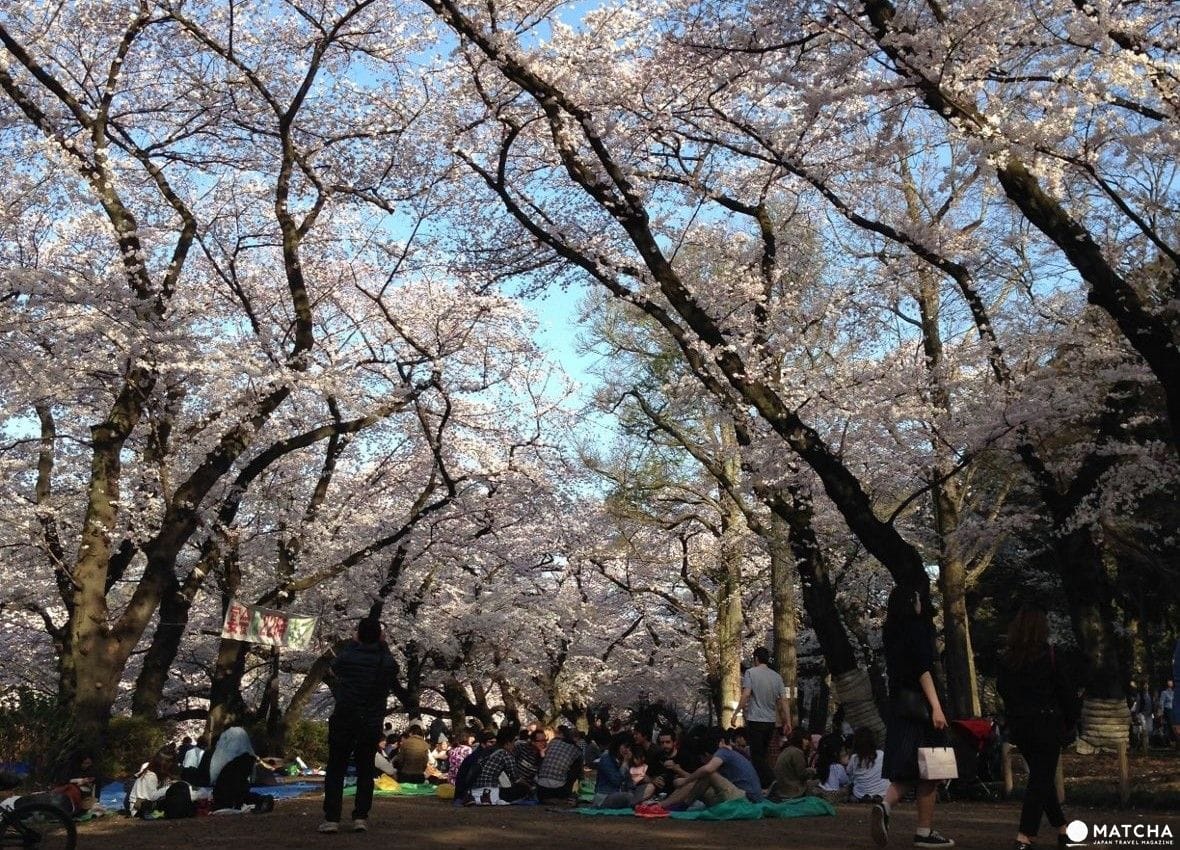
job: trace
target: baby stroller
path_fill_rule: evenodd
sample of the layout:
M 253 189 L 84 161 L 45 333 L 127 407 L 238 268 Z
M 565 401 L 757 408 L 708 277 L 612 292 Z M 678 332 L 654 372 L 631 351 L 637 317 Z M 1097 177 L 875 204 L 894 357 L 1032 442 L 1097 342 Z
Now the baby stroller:
M 944 796 L 949 800 L 975 799 L 996 800 L 996 792 L 987 784 L 998 781 L 996 767 L 999 763 L 999 738 L 992 720 L 985 718 L 950 720 L 949 725 L 950 742 L 955 752 L 959 778 L 948 781 Z

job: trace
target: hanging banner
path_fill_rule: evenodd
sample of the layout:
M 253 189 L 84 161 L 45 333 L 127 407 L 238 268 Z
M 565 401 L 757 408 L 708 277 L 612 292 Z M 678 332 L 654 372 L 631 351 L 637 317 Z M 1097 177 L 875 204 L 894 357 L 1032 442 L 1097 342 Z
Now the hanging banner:
M 306 649 L 310 644 L 317 618 L 292 616 L 281 611 L 249 605 L 232 600 L 227 610 L 221 633 L 222 638 L 295 649 Z

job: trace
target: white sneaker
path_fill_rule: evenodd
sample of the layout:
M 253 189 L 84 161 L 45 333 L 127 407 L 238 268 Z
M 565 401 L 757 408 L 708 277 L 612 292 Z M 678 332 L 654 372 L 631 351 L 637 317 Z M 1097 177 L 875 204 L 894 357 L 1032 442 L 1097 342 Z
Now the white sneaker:
M 368 824 L 366 819 L 354 819 L 352 823 L 352 830 L 355 832 L 366 832 L 368 829 Z
M 334 821 L 324 821 L 319 825 L 318 830 L 319 833 L 337 833 L 339 829 L 338 823 Z

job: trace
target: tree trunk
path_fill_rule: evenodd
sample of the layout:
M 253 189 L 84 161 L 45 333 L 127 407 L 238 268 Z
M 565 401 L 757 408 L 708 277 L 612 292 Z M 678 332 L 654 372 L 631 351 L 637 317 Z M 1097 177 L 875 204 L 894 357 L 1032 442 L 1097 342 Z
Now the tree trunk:
M 1084 526 L 1067 533 L 1056 541 L 1054 548 L 1076 638 L 1085 655 L 1087 678 L 1085 683 L 1087 696 L 1100 699 L 1121 699 L 1127 678 L 1118 649 L 1119 636 L 1115 632 L 1116 615 L 1113 606 L 1114 593 L 1105 571 L 1100 550 L 1093 539 L 1090 529 Z
M 742 560 L 744 556 L 742 536 L 746 527 L 739 508 L 727 495 L 721 495 L 723 513 L 719 571 L 720 587 L 717 596 L 717 619 L 715 627 L 718 657 L 719 714 L 723 728 L 729 728 L 741 696 L 741 673 L 743 610 L 742 597 Z
M 449 676 L 444 680 L 442 688 L 444 699 L 447 705 L 450 724 L 454 735 L 458 735 L 467 725 L 467 712 L 469 701 L 466 689 L 455 676 Z
M 771 560 L 773 651 L 776 667 L 783 680 L 789 694 L 797 699 L 797 627 L 798 607 L 794 585 L 796 573 L 794 556 L 791 551 L 789 540 L 790 531 L 784 520 L 773 513 L 770 520 L 770 536 L 767 542 Z M 793 727 L 795 723 L 797 708 L 792 699 L 788 699 L 790 715 L 787 719 Z
M 246 713 L 246 707 L 240 688 L 247 656 L 248 644 L 237 640 L 221 639 L 210 688 L 210 705 L 206 731 L 213 738 L 225 729 L 241 722 Z
M 146 654 L 133 692 L 131 709 L 133 715 L 152 719 L 156 717 L 170 669 L 178 653 L 189 618 L 191 603 L 181 594 L 179 583 L 174 581 L 165 594 L 160 606 L 159 621 Z

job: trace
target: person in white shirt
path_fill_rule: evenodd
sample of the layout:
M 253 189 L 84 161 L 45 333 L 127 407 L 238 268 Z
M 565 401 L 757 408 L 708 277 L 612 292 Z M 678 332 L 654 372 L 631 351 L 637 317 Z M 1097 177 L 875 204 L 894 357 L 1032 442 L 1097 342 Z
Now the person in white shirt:
M 163 798 L 171 782 L 169 781 L 171 762 L 163 753 L 157 753 L 149 762 L 144 764 L 136 775 L 134 783 L 128 794 L 128 809 L 132 817 L 146 817 L 155 809 L 155 803 Z
M 763 787 L 767 787 L 774 781 L 774 772 L 769 760 L 769 751 L 776 724 L 780 727 L 784 735 L 789 731 L 789 713 L 784 682 L 779 673 L 769 666 L 769 650 L 765 647 L 758 647 L 754 652 L 755 665 L 744 673 L 741 681 L 742 691 L 737 711 L 744 716 L 751 758 Z
M 853 753 L 849 759 L 847 770 L 852 786 L 851 799 L 856 802 L 877 802 L 882 798 L 889 786 L 889 780 L 882 778 L 883 751 L 877 748 L 875 734 L 871 728 L 862 727 L 855 732 L 853 740 Z

